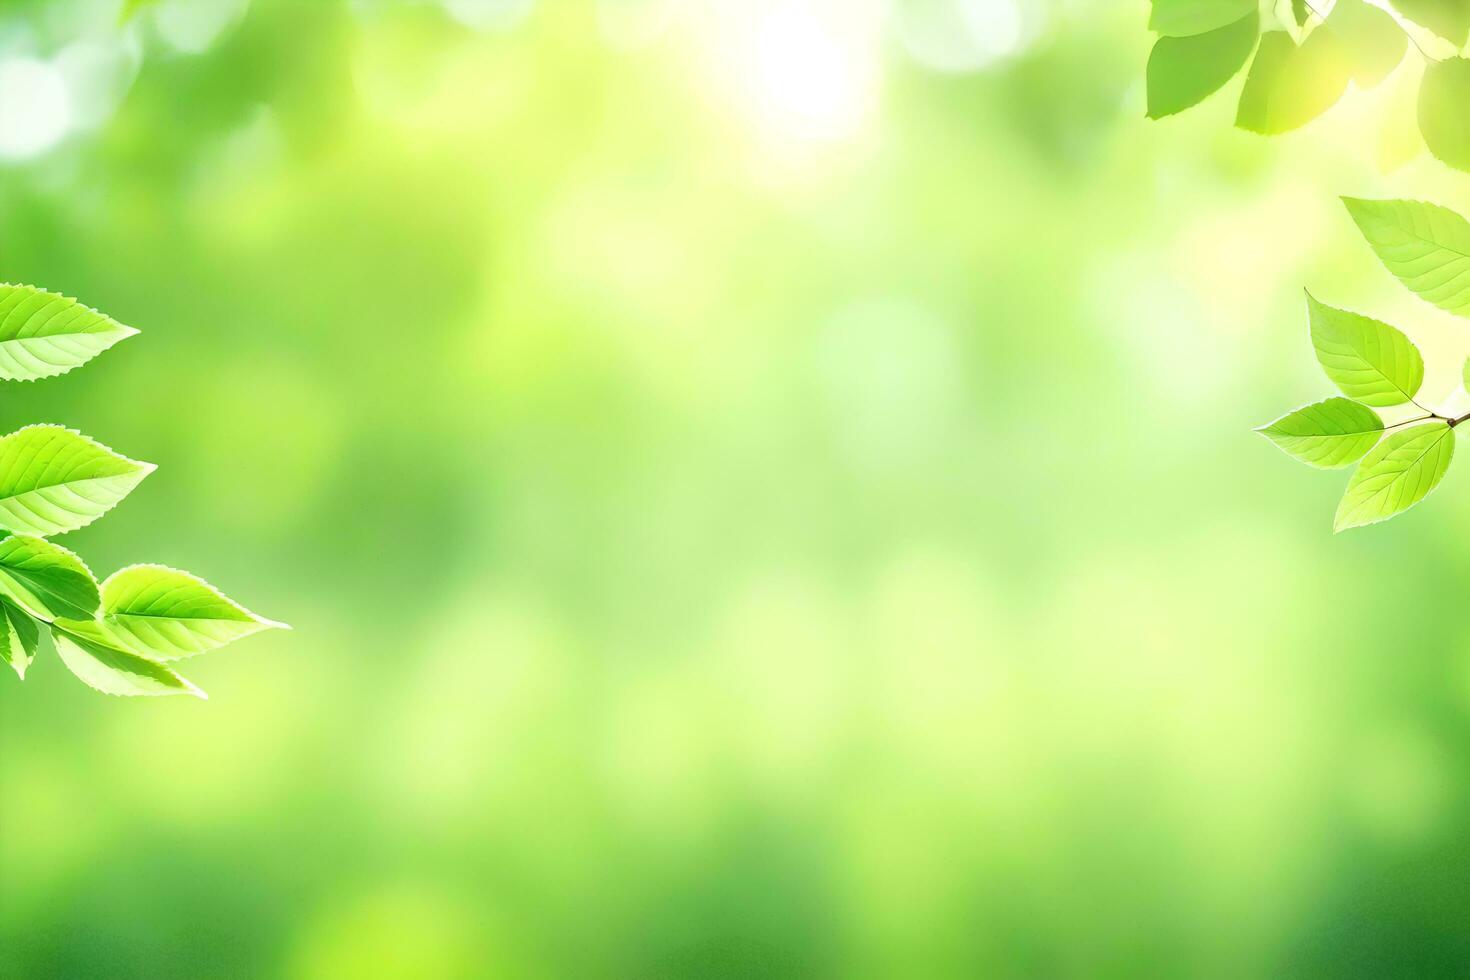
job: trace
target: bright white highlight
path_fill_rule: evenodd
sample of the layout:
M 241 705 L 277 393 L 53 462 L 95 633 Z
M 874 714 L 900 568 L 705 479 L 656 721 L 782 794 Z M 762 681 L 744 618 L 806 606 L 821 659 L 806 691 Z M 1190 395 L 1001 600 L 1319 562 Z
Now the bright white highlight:
M 129 32 L 107 39 L 82 39 L 69 44 L 57 57 L 56 64 L 66 83 L 72 107 L 73 129 L 95 129 L 111 118 L 135 79 L 141 59 L 141 51 L 136 33 Z
M 14 160 L 34 157 L 53 147 L 67 133 L 72 121 L 72 107 L 65 80 L 60 70 L 51 63 L 28 57 L 0 61 L 0 158 Z
M 749 42 L 743 80 L 751 106 L 765 123 L 783 135 L 813 140 L 835 140 L 854 135 L 867 117 L 874 95 L 876 69 L 871 53 L 863 50 L 863 39 L 844 29 L 831 16 L 823 18 L 809 4 L 784 4 L 760 16 Z
M 978 70 L 1018 52 L 1024 44 L 1027 25 L 1018 0 L 898 0 L 895 11 L 897 31 L 905 51 L 924 67 L 947 72 L 965 72 Z
M 243 18 L 248 6 L 248 0 L 161 0 L 153 10 L 153 23 L 158 34 L 170 46 L 185 54 L 200 54 L 210 49 L 225 31 Z
M 480 30 L 503 30 L 517 25 L 529 15 L 534 5 L 534 0 L 442 0 L 443 7 L 450 16 L 461 24 Z

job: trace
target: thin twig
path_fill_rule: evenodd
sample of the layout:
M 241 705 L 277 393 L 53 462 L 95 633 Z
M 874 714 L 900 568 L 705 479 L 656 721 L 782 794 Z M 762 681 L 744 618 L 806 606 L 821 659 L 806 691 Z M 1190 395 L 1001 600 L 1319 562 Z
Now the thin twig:
M 1405 420 L 1400 422 L 1391 424 L 1384 427 L 1385 432 L 1398 428 L 1420 422 L 1424 422 L 1436 417 L 1432 413 L 1419 418 Z
M 1384 12 L 1392 19 L 1394 23 L 1425 60 L 1436 63 L 1443 60 L 1430 55 L 1423 47 L 1415 36 L 1404 27 L 1397 17 L 1385 10 Z M 1305 6 L 1325 24 L 1327 17 L 1309 0 L 1304 0 Z

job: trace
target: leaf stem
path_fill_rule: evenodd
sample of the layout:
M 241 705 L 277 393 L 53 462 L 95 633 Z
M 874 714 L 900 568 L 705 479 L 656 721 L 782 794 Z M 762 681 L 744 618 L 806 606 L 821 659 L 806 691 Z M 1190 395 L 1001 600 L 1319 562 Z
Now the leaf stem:
M 1429 420 L 1440 417 L 1430 413 L 1423 416 L 1398 422 L 1384 427 L 1385 432 L 1398 428 Z
M 1451 429 L 1470 421 L 1470 413 L 1459 417 L 1443 415 L 1422 405 L 1415 400 L 1410 399 L 1410 403 L 1426 414 L 1420 417 L 1406 420 L 1386 426 L 1385 431 L 1420 422 L 1435 420 L 1446 422 Z
M 1422 46 L 1418 40 L 1403 24 L 1395 15 L 1385 10 L 1398 28 L 1426 61 L 1439 63 L 1442 59 L 1431 56 Z M 1311 0 L 1305 0 L 1306 7 L 1321 21 L 1325 23 L 1327 19 L 1325 15 L 1318 10 Z

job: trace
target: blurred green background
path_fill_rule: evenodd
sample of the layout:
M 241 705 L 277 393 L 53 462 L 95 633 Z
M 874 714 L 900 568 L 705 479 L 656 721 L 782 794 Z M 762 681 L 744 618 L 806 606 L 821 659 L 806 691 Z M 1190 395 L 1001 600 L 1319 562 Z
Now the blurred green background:
M 9 978 L 520 978 L 1439 977 L 1470 971 L 1470 464 L 1407 518 L 1334 538 L 1330 518 L 1347 477 L 1302 469 L 1249 430 L 1330 391 L 1310 355 L 1301 291 L 1396 322 L 1427 350 L 1426 395 L 1449 403 L 1470 331 L 1393 283 L 1358 237 L 1335 195 L 1420 197 L 1470 209 L 1470 181 L 1424 158 L 1382 175 L 1376 137 L 1393 90 L 1355 95 L 1305 132 L 1271 142 L 1233 130 L 1230 95 L 1162 124 L 1143 120 L 1146 3 L 1083 0 L 160 0 L 124 21 L 121 0 L 6 0 L 0 7 L 0 278 L 66 291 L 144 331 L 82 371 L 3 391 L 3 423 L 64 422 L 161 469 L 109 518 L 64 539 L 102 574 L 137 560 L 186 567 L 297 631 L 263 636 L 189 666 L 211 701 L 110 699 L 84 688 L 48 653 L 25 679 L 0 676 L 0 975 Z

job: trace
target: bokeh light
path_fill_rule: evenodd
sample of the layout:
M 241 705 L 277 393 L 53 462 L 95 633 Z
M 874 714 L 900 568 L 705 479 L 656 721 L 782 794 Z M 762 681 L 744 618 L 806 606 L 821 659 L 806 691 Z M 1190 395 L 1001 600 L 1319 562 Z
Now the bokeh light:
M 41 418 L 79 428 L 160 468 L 109 518 L 65 538 L 101 575 L 138 560 L 188 568 L 293 629 L 185 664 L 209 703 L 136 703 L 87 691 L 48 653 L 0 692 L 0 978 L 22 980 L 523 978 L 1445 977 L 1464 964 L 1470 635 L 1464 616 L 1470 468 L 1457 468 L 1427 505 L 1384 529 L 1330 534 L 1342 474 L 1302 472 L 1249 430 L 1328 391 L 1307 345 L 1302 289 L 1400 325 L 1426 353 L 1425 392 L 1470 409 L 1456 373 L 1470 356 L 1465 322 L 1406 295 L 1362 246 L 1335 195 L 1421 197 L 1470 211 L 1465 178 L 1393 141 L 1384 172 L 1378 135 L 1401 78 L 1279 141 L 1233 131 L 1229 97 L 1157 124 L 1143 118 L 1147 5 L 1088 0 L 156 0 L 21 0 L 0 5 L 0 274 L 77 295 L 143 332 L 77 372 L 0 396 L 7 430 Z
M 55 146 L 66 133 L 72 121 L 72 108 L 65 77 L 55 64 L 32 57 L 13 57 L 0 61 L 0 158 L 19 159 L 34 157 Z

